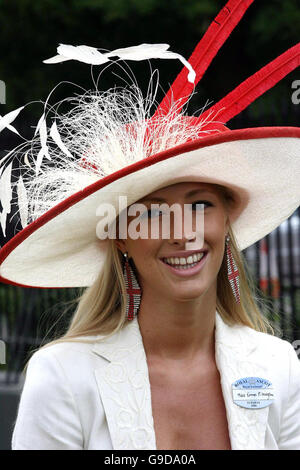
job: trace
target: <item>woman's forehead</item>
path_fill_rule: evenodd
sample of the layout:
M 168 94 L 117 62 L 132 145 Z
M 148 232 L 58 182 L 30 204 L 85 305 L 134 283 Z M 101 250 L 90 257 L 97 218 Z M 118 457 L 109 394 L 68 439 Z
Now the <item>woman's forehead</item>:
M 182 182 L 180 183 L 176 183 L 160 189 L 148 194 L 148 195 L 141 199 L 146 200 L 148 199 L 161 197 L 162 198 L 170 196 L 174 197 L 175 196 L 187 196 L 195 194 L 202 192 L 209 192 L 216 195 L 220 195 L 221 187 L 214 184 L 198 182 Z

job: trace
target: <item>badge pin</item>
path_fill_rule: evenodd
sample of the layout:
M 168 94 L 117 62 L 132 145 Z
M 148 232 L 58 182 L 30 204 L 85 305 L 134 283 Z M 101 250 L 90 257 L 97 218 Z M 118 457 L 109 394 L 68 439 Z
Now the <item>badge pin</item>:
M 270 405 L 274 400 L 274 389 L 271 382 L 269 380 L 258 377 L 246 377 L 236 380 L 232 385 L 232 390 L 233 400 L 235 404 L 244 408 L 253 409 L 258 409 L 266 407 Z

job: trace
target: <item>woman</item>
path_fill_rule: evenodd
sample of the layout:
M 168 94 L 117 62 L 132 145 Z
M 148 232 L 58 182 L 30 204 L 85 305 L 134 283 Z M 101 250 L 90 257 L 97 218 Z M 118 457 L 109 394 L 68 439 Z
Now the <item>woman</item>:
M 297 449 L 300 444 L 299 418 L 300 414 L 299 388 L 300 384 L 300 368 L 297 357 L 290 344 L 273 336 L 255 331 L 258 324 L 263 330 L 263 318 L 253 301 L 231 233 L 231 245 L 238 260 L 241 295 L 252 316 L 236 302 L 227 277 L 225 238 L 231 232 L 228 215 L 228 197 L 221 187 L 209 184 L 187 182 L 175 184 L 154 192 L 144 202 L 147 208 L 155 198 L 163 198 L 170 207 L 173 203 L 190 204 L 195 214 L 196 203 L 205 205 L 205 227 L 203 248 L 207 254 L 196 266 L 188 269 L 169 267 L 164 260 L 175 260 L 191 254 L 195 250 L 185 250 L 185 243 L 196 237 L 186 232 L 180 238 L 111 240 L 111 251 L 105 268 L 106 272 L 83 296 L 65 339 L 55 342 L 35 353 L 30 361 L 13 438 L 13 449 L 284 449 Z M 260 409 L 243 408 L 233 401 L 231 386 L 236 380 L 254 376 L 271 380 L 276 400 L 268 406 Z M 121 268 L 121 253 L 127 252 L 137 269 L 142 298 L 137 315 L 133 321 L 125 318 L 126 301 L 123 305 L 123 312 L 113 307 L 121 289 L 125 289 Z M 103 341 L 96 335 L 78 338 L 80 332 L 112 330 L 122 320 L 124 324 L 120 330 Z M 143 222 L 150 225 L 150 218 L 162 216 L 150 210 L 150 217 Z M 199 195 L 187 196 L 189 192 L 197 190 Z M 171 234 L 175 227 L 171 222 Z
M 230 1 L 198 46 L 188 65 L 189 75 L 184 70 L 175 81 L 169 94 L 152 116 L 140 95 L 114 90 L 104 93 L 79 97 L 72 113 L 61 116 L 58 129 L 55 121 L 49 133 L 57 146 L 47 145 L 45 114 L 40 118 L 31 152 L 24 154 L 24 164 L 34 169 L 34 175 L 18 182 L 18 200 L 23 228 L 0 252 L 0 280 L 20 285 L 44 287 L 87 287 L 79 299 L 76 311 L 66 334 L 33 354 L 29 362 L 12 441 L 14 449 L 300 449 L 300 368 L 297 355 L 289 343 L 269 334 L 270 328 L 257 304 L 241 251 L 269 233 L 294 212 L 299 204 L 299 129 L 282 127 L 230 130 L 222 125 L 296 66 L 297 61 L 287 60 L 299 53 L 299 46 L 292 48 L 242 84 L 198 118 L 179 113 L 191 90 L 191 82 L 197 83 L 218 49 L 247 7 L 246 2 Z M 53 62 L 75 59 L 92 62 L 107 60 L 94 48 L 62 46 Z M 164 55 L 165 45 L 114 50 L 110 55 L 128 56 L 142 50 L 147 58 L 151 49 Z M 181 217 L 170 216 L 170 232 L 166 237 L 161 224 L 166 208 L 174 204 L 181 209 Z M 138 217 L 140 234 L 151 233 L 148 237 L 137 237 L 129 230 L 137 215 L 130 210 L 137 203 L 145 207 Z M 125 236 L 117 223 L 116 237 L 105 237 L 115 220 L 123 220 L 127 213 Z M 152 211 L 151 203 L 158 201 L 166 203 L 165 210 Z M 104 224 L 99 225 L 97 217 L 104 215 L 103 206 L 109 211 Z M 8 167 L 1 173 L 7 185 L 10 177 Z M 2 206 L 9 214 L 7 197 L 2 199 Z M 152 236 L 152 220 L 160 235 Z M 217 33 L 224 22 L 227 35 Z M 184 218 L 185 203 L 192 222 Z M 216 48 L 206 46 L 211 43 L 214 33 Z M 175 233 L 181 220 L 179 235 Z

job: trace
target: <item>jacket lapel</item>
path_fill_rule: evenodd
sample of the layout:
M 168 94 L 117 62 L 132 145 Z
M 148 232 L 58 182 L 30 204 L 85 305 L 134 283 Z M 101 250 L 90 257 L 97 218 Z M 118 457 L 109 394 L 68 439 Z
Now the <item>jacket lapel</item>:
M 220 373 L 222 391 L 225 404 L 232 450 L 243 450 L 264 449 L 269 407 L 258 409 L 249 409 L 238 406 L 234 403 L 232 395 L 232 385 L 236 380 L 247 377 L 258 377 L 270 379 L 267 368 L 263 365 L 263 357 L 258 344 L 258 333 L 252 329 L 244 326 L 227 326 L 217 312 L 216 317 L 215 344 L 215 356 L 217 367 Z
M 151 394 L 147 361 L 137 318 L 135 318 L 117 333 L 107 338 L 103 337 L 93 345 L 93 352 L 105 359 L 101 367 L 95 370 L 95 375 L 106 417 L 112 442 L 113 448 L 123 450 L 143 449 L 156 450 L 156 443 L 152 411 Z M 258 409 L 245 409 L 233 403 L 231 385 L 238 379 L 246 377 L 256 377 L 269 378 L 268 373 L 262 362 L 262 358 L 258 351 L 257 336 L 252 329 L 238 326 L 229 326 L 225 324 L 220 315 L 216 311 L 215 352 L 216 364 L 220 374 L 221 384 L 224 400 L 232 449 L 263 449 L 268 416 L 269 407 Z
M 143 449 L 156 450 L 156 445 L 153 418 L 152 413 L 151 394 L 147 362 L 138 323 L 136 317 L 117 333 L 94 344 L 93 351 L 107 360 L 103 365 L 95 371 L 95 375 L 106 416 L 112 443 L 114 449 L 124 450 Z

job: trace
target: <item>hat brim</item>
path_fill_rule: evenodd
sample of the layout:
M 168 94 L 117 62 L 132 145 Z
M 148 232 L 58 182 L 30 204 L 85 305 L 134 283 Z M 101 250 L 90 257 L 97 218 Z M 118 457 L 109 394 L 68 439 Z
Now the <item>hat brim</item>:
M 27 287 L 51 288 L 84 287 L 91 285 L 99 274 L 105 261 L 107 242 L 97 238 L 96 227 L 100 217 L 95 214 L 100 203 L 109 203 L 114 205 L 118 216 L 118 199 L 120 195 L 127 196 L 128 205 L 132 204 L 148 194 L 163 187 L 180 182 L 205 182 L 221 185 L 231 189 L 236 199 L 230 217 L 231 226 L 240 250 L 243 250 L 268 234 L 294 213 L 299 205 L 300 197 L 300 128 L 292 127 L 263 127 L 225 131 L 173 148 L 139 161 L 95 182 L 61 202 L 15 235 L 0 251 L 0 282 Z

